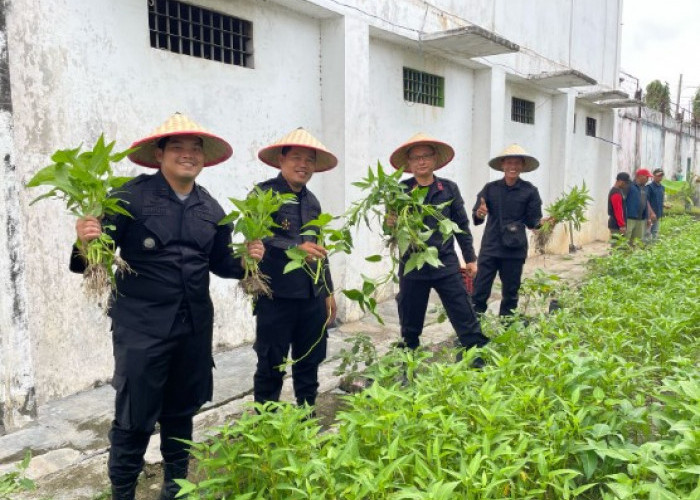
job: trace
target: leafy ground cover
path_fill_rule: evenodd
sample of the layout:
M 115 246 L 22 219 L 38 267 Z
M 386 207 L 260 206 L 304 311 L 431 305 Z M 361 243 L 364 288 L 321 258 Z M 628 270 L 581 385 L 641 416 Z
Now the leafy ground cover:
M 212 499 L 454 499 L 700 499 L 700 253 L 700 224 L 688 218 L 662 220 L 662 239 L 653 246 L 636 251 L 622 250 L 595 262 L 585 284 L 558 296 L 561 309 L 531 318 L 527 327 L 519 320 L 505 326 L 497 321 L 484 322 L 493 343 L 480 354 L 489 361 L 483 371 L 468 368 L 474 351 L 457 364 L 452 350 L 436 354 L 427 350 L 414 353 L 397 350 L 373 363 L 367 374 L 375 381 L 367 390 L 345 398 L 344 405 L 327 433 L 306 410 L 284 404 L 244 414 L 236 421 L 213 431 L 211 439 L 193 446 L 198 463 L 197 482 L 184 484 L 182 497 Z

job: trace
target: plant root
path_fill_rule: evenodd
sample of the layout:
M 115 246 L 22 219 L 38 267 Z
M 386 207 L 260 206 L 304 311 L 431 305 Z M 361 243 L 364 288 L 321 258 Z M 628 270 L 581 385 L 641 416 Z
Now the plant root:
M 112 291 L 112 285 L 109 274 L 104 266 L 98 264 L 88 265 L 83 274 L 83 281 L 82 285 L 84 293 L 89 301 L 98 304 L 105 313 L 108 310 L 109 298 Z
M 270 279 L 268 276 L 258 271 L 253 271 L 246 277 L 239 281 L 239 286 L 244 290 L 246 294 L 251 295 L 255 299 L 263 295 L 270 298 L 272 297 L 272 291 L 269 285 Z

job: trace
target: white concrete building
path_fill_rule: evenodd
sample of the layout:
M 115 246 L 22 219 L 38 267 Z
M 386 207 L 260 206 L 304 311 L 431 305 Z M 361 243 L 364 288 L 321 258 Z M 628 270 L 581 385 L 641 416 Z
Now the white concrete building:
M 4 160 L 0 176 L 0 284 L 0 420 L 7 427 L 22 425 L 39 403 L 109 380 L 112 369 L 109 325 L 96 306 L 84 303 L 80 290 L 81 277 L 67 272 L 69 250 L 74 238 L 74 222 L 59 202 L 28 203 L 39 191 L 29 192 L 21 187 L 58 149 L 92 144 L 102 132 L 123 149 L 179 110 L 230 140 L 236 151 L 232 160 L 203 172 L 201 182 L 228 209 L 227 197 L 242 197 L 254 183 L 277 174 L 257 160 L 257 150 L 295 127 L 304 126 L 323 141 L 340 159 L 339 168 L 313 178 L 311 186 L 327 212 L 341 214 L 359 194 L 351 184 L 379 160 L 386 166 L 392 149 L 420 130 L 452 143 L 458 155 L 441 173 L 457 181 L 469 205 L 484 183 L 499 176 L 485 164 L 508 144 L 517 141 L 541 160 L 542 168 L 524 177 L 538 185 L 546 204 L 572 186 L 585 180 L 597 200 L 579 242 L 606 236 L 605 197 L 614 173 L 614 111 L 601 103 L 616 88 L 619 66 L 621 0 L 267 0 L 15 0 L 0 4 L 0 115 L 0 143 Z M 254 329 L 249 305 L 233 283 L 215 278 L 211 289 L 216 306 L 215 346 L 220 349 L 252 339 Z M 334 274 L 337 287 L 356 286 L 360 271 L 367 272 L 363 257 L 382 249 L 378 238 L 359 235 L 353 256 L 334 259 Z M 134 176 L 144 170 L 124 162 L 123 173 Z M 357 317 L 357 310 L 342 310 L 345 320 Z

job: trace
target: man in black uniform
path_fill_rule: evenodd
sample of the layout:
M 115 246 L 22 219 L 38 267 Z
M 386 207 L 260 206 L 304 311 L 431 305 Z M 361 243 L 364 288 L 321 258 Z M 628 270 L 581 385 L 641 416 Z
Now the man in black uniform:
M 326 258 L 327 250 L 316 243 L 316 236 L 300 234 L 312 228 L 301 228 L 307 223 L 317 218 L 322 212 L 319 201 L 306 186 L 314 173 L 333 169 L 337 164 L 337 159 L 317 139 L 300 127 L 273 144 L 260 150 L 258 156 L 261 161 L 280 170 L 279 175 L 259 184 L 260 189 L 296 194 L 297 203 L 283 205 L 275 215 L 274 235 L 264 240 L 266 252 L 260 264 L 261 271 L 270 278 L 271 297 L 259 296 L 254 309 L 256 320 L 256 338 L 254 346 L 258 361 L 254 381 L 254 400 L 259 403 L 279 400 L 285 373 L 282 367 L 291 347 L 293 386 L 298 405 L 314 406 L 318 390 L 318 367 L 326 357 L 327 339 L 326 326 L 335 319 L 336 305 L 333 295 L 333 285 Z M 283 269 L 290 261 L 285 252 L 294 246 L 306 252 L 308 262 L 313 266 L 324 266 L 317 285 L 303 269 L 297 269 L 285 274 Z
M 482 225 L 488 214 L 488 219 L 481 243 L 478 262 L 479 270 L 475 278 L 473 300 L 476 313 L 484 313 L 487 308 L 487 303 L 496 274 L 498 272 L 502 283 L 502 298 L 499 312 L 500 316 L 508 316 L 513 314 L 518 304 L 518 296 L 524 263 L 527 257 L 528 245 L 525 228 L 536 229 L 542 224 L 542 202 L 537 188 L 527 181 L 520 178 L 520 173 L 534 171 L 539 165 L 538 161 L 517 144 L 512 144 L 488 163 L 491 168 L 505 173 L 503 178 L 486 184 L 478 195 L 473 210 L 473 220 L 475 225 Z
M 453 181 L 435 176 L 434 171 L 447 165 L 454 157 L 453 147 L 419 132 L 391 154 L 390 161 L 395 169 L 401 168 L 414 176 L 402 181 L 408 190 L 429 187 L 424 203 L 436 205 L 451 201 L 442 211 L 443 215 L 457 225 L 461 231 L 445 241 L 438 229 L 438 221 L 431 217 L 424 222 L 435 231 L 426 243 L 438 249 L 438 256 L 443 265 L 439 268 L 428 264 L 404 274 L 405 263 L 411 255 L 409 250 L 402 257 L 399 269 L 399 292 L 396 297 L 404 346 L 415 350 L 420 344 L 419 338 L 422 332 L 430 291 L 435 289 L 441 300 L 447 315 L 458 337 L 461 346 L 467 349 L 475 346 L 482 347 L 488 343 L 488 338 L 483 335 L 467 293 L 465 283 L 460 272 L 460 263 L 454 248 L 455 238 L 460 247 L 468 276 L 474 276 L 477 268 L 472 236 L 470 232 L 468 218 L 458 186 Z M 482 358 L 474 358 L 473 363 L 477 368 L 483 366 Z M 387 218 L 387 224 L 394 225 L 393 215 Z
M 195 180 L 203 167 L 218 164 L 232 156 L 230 144 L 177 113 L 146 138 L 133 144 L 141 148 L 128 156 L 136 164 L 159 169 L 154 175 L 141 175 L 125 184 L 116 195 L 125 202 L 121 205 L 134 217 L 119 215 L 102 222 L 115 228 L 110 233 L 132 271 L 119 275 L 109 310 L 112 322 L 115 369 L 112 384 L 116 390 L 115 416 L 109 435 L 111 444 L 108 467 L 113 499 L 133 500 L 138 476 L 144 465 L 144 455 L 156 422 L 160 423 L 161 450 L 164 462 L 164 481 L 160 499 L 172 499 L 180 489 L 173 479 L 187 477 L 188 447 L 178 439 L 192 440 L 193 414 L 212 396 L 212 351 L 213 307 L 209 292 L 209 271 L 227 279 L 244 276 L 240 261 L 232 257 L 230 248 L 232 228 L 216 224 L 224 217 L 224 209 Z M 96 218 L 79 219 L 76 225 L 78 239 L 85 244 L 100 235 L 102 226 Z M 81 273 L 86 265 L 78 249 L 74 246 L 70 269 Z M 248 244 L 252 255 L 259 260 L 265 251 L 260 241 Z

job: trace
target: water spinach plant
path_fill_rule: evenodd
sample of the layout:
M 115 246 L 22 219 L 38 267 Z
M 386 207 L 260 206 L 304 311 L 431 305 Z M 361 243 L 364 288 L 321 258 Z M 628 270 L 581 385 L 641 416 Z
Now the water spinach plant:
M 31 204 L 46 198 L 63 199 L 69 212 L 79 218 L 91 216 L 101 220 L 104 216 L 120 214 L 131 217 L 119 195 L 119 187 L 132 178 L 115 175 L 113 166 L 135 150 L 130 149 L 112 154 L 115 142 L 106 143 L 101 135 L 92 149 L 81 152 L 82 146 L 76 148 L 56 151 L 51 158 L 53 163 L 39 170 L 26 185 L 27 187 L 50 186 L 50 191 L 32 200 Z M 116 228 L 104 224 L 101 236 L 84 245 L 79 239 L 76 243 L 87 264 L 84 274 L 83 287 L 88 298 L 102 304 L 107 304 L 106 297 L 116 289 L 115 273 L 130 272 L 128 264 L 116 254 L 115 244 L 108 232 Z
M 545 221 L 542 225 L 539 230 L 533 233 L 534 244 L 536 251 L 542 254 L 546 251 L 546 247 L 551 240 L 555 226 L 560 223 L 568 223 L 568 228 L 570 239 L 570 251 L 575 250 L 573 239 L 573 229 L 580 231 L 582 223 L 586 221 L 585 212 L 592 199 L 584 181 L 581 187 L 575 186 L 569 191 L 563 194 L 550 205 L 544 209 L 550 219 Z
M 292 193 L 279 193 L 272 190 L 263 190 L 257 185 L 245 199 L 228 198 L 235 208 L 220 221 L 219 225 L 233 224 L 235 233 L 243 235 L 243 242 L 231 243 L 233 256 L 242 258 L 244 265 L 244 278 L 239 281 L 239 286 L 254 299 L 262 295 L 270 297 L 272 293 L 269 284 L 269 278 L 260 271 L 258 261 L 251 257 L 246 243 L 257 240 L 261 240 L 274 234 L 272 229 L 279 226 L 274 221 L 273 216 L 283 204 L 296 203 L 296 196 Z
M 196 482 L 183 482 L 182 498 L 198 499 L 245 498 L 288 499 L 462 499 L 699 500 L 700 493 L 700 291 L 696 280 L 700 265 L 700 222 L 663 218 L 659 243 L 641 250 L 619 252 L 595 262 L 586 281 L 552 314 L 533 317 L 530 324 L 490 322 L 484 330 L 494 341 L 480 354 L 489 360 L 484 370 L 469 370 L 471 351 L 457 364 L 453 356 L 437 360 L 429 350 L 410 352 L 396 349 L 370 366 L 373 384 L 364 392 L 344 397 L 345 409 L 337 413 L 333 432 L 324 432 L 308 410 L 280 403 L 274 412 L 248 413 L 216 430 L 211 438 L 193 445 L 199 468 Z M 404 370 L 410 384 L 401 386 L 396 375 Z
M 441 235 L 443 242 L 462 230 L 442 212 L 451 201 L 436 205 L 425 203 L 429 187 L 417 187 L 409 191 L 401 181 L 402 168 L 391 173 L 384 172 L 382 165 L 378 163 L 375 173 L 370 166 L 366 177 L 352 184 L 362 190 L 364 197 L 354 202 L 345 214 L 347 228 L 356 228 L 363 223 L 371 231 L 381 225 L 383 238 L 389 250 L 390 268 L 386 273 L 375 278 L 362 274 L 363 285 L 358 289 L 343 290 L 344 295 L 351 300 L 357 302 L 363 311 L 372 313 L 382 324 L 382 319 L 376 312 L 376 291 L 382 286 L 392 281 L 398 282 L 397 272 L 400 262 L 404 261 L 403 273 L 407 274 L 415 270 L 419 270 L 427 264 L 436 267 L 443 265 L 439 258 L 437 247 L 428 245 L 428 241 L 437 230 Z M 366 258 L 367 262 L 378 262 L 382 260 L 382 255 L 373 255 Z M 429 220 L 436 220 L 436 230 L 427 224 Z M 389 216 L 392 220 L 392 225 L 385 222 Z

